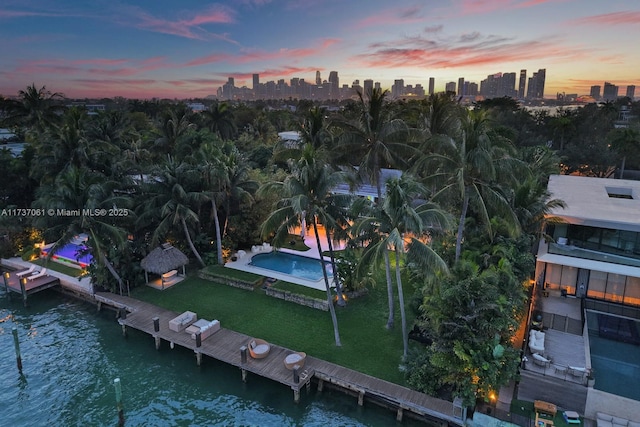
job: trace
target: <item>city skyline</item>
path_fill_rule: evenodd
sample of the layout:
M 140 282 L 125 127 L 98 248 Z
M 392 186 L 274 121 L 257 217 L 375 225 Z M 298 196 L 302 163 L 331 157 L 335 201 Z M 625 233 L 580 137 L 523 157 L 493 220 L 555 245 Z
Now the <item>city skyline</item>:
M 252 87 L 253 74 L 259 74 L 262 81 L 298 78 L 314 84 L 319 70 L 322 80 L 328 80 L 330 71 L 339 71 L 341 85 L 373 79 L 389 90 L 397 79 L 428 89 L 430 76 L 435 79 L 435 91 L 445 91 L 445 84 L 463 79 L 479 84 L 491 74 L 528 70 L 529 75 L 539 69 L 546 69 L 545 98 L 555 98 L 557 92 L 590 95 L 592 86 L 612 82 L 624 95 L 627 85 L 639 86 L 640 53 L 633 42 L 640 36 L 640 5 L 620 0 L 446 0 L 424 3 L 401 0 L 392 4 L 383 0 L 345 3 L 337 0 L 241 0 L 205 4 L 192 0 L 176 3 L 163 0 L 139 6 L 123 2 L 85 2 L 33 0 L 6 0 L 0 8 L 0 34 L 4 40 L 0 66 L 0 95 L 11 96 L 33 83 L 74 98 L 123 97 L 136 98 L 195 98 L 213 95 L 233 76 L 236 86 Z

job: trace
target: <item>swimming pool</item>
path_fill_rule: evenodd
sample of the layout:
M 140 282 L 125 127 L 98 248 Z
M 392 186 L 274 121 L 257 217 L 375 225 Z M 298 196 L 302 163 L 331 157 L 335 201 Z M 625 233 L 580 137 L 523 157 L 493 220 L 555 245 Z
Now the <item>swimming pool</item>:
M 92 255 L 87 252 L 87 248 L 85 245 L 81 244 L 68 243 L 68 244 L 56 250 L 51 259 L 57 262 L 79 268 L 85 268 L 92 262 Z M 41 252 L 42 256 L 47 256 L 50 246 L 42 249 Z
M 322 267 L 318 259 L 310 258 L 293 254 L 276 251 L 268 253 L 254 255 L 251 260 L 250 265 L 309 280 L 317 281 L 323 279 Z M 333 277 L 333 272 L 330 261 L 325 263 L 329 277 Z
M 587 322 L 589 330 L 589 338 L 591 363 L 595 376 L 595 388 L 610 393 L 636 400 L 640 400 L 640 385 L 637 380 L 640 376 L 640 346 L 632 343 L 633 341 L 629 339 L 633 334 L 626 334 L 628 328 L 635 328 L 640 331 L 640 322 L 626 319 L 629 324 L 626 329 L 618 327 L 618 331 L 622 333 L 622 337 L 612 337 L 610 331 L 602 327 L 603 320 L 612 316 L 599 314 L 591 311 L 587 311 Z

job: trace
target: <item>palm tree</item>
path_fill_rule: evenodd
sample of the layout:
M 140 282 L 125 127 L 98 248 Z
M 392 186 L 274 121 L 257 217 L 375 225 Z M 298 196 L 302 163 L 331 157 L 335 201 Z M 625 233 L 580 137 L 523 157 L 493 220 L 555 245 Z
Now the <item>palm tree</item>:
M 8 115 L 4 121 L 9 125 L 16 125 L 25 126 L 38 132 L 44 131 L 48 125 L 57 121 L 58 114 L 63 108 L 61 102 L 64 96 L 59 93 L 53 93 L 44 86 L 38 89 L 33 83 L 24 90 L 20 90 L 18 94 L 19 99 L 7 104 Z
M 193 159 L 194 163 L 201 173 L 205 190 L 202 194 L 211 202 L 211 214 L 214 224 L 216 239 L 217 262 L 220 266 L 224 263 L 222 255 L 222 236 L 218 210 L 218 204 L 217 199 L 221 197 L 220 191 L 218 190 L 220 186 L 220 182 L 223 178 L 222 174 L 224 170 L 221 162 L 222 153 L 220 149 L 212 143 L 204 143 L 195 154 Z
M 230 109 L 228 104 L 224 102 L 214 102 L 209 108 L 201 113 L 203 117 L 204 122 L 212 132 L 216 133 L 218 136 L 224 140 L 228 140 L 232 138 L 236 131 L 236 127 L 235 123 L 233 110 Z
M 156 144 L 167 154 L 171 154 L 176 145 L 187 133 L 191 129 L 196 126 L 189 120 L 190 113 L 184 104 L 167 109 L 163 114 L 157 128 L 159 136 L 156 140 Z
M 224 223 L 222 229 L 222 235 L 226 236 L 230 217 L 233 211 L 234 205 L 244 203 L 251 204 L 254 202 L 253 193 L 257 190 L 258 186 L 257 182 L 249 178 L 250 167 L 244 155 L 231 143 L 225 143 L 222 148 L 222 155 L 219 157 L 221 170 L 218 182 L 219 188 L 220 202 L 224 209 L 225 214 Z
M 611 131 L 608 136 L 608 140 L 610 141 L 610 147 L 621 155 L 622 159 L 619 178 L 623 179 L 626 161 L 627 157 L 632 158 L 636 158 L 640 157 L 640 131 L 636 128 L 619 128 Z
M 82 214 L 78 215 L 38 217 L 35 224 L 53 234 L 59 236 L 51 253 L 55 252 L 56 248 L 64 246 L 75 236 L 84 233 L 88 235 L 88 244 L 97 263 L 107 268 L 122 288 L 122 280 L 107 258 L 109 247 L 122 247 L 125 241 L 126 231 L 115 222 L 119 219 L 107 215 L 97 214 L 93 215 L 88 212 L 96 213 L 100 209 L 106 210 L 111 209 L 115 206 L 119 208 L 128 208 L 130 200 L 125 196 L 116 196 L 113 190 L 118 186 L 115 182 L 107 181 L 103 175 L 88 170 L 84 168 L 78 168 L 72 165 L 56 177 L 54 185 L 41 187 L 38 192 L 38 197 L 33 205 L 47 209 L 81 210 Z
M 262 226 L 262 234 L 265 238 L 275 232 L 272 244 L 276 247 L 280 247 L 288 235 L 290 228 L 301 224 L 301 218 L 308 224 L 312 224 L 319 255 L 330 313 L 332 319 L 336 346 L 341 346 L 337 319 L 332 299 L 326 264 L 322 255 L 320 236 L 317 223 L 330 224 L 336 221 L 330 215 L 329 206 L 333 204 L 336 198 L 340 198 L 345 196 L 331 194 L 331 190 L 339 183 L 344 182 L 344 173 L 333 169 L 329 164 L 321 161 L 322 156 L 318 155 L 311 145 L 306 145 L 303 151 L 302 156 L 292 167 L 292 173 L 282 182 L 271 182 L 260 188 L 260 193 L 266 193 L 276 191 L 280 194 L 282 198 L 275 211 L 271 213 Z M 326 227 L 326 232 L 330 234 L 330 227 Z
M 506 183 L 517 180 L 517 171 L 526 171 L 527 169 L 523 162 L 510 156 L 513 148 L 509 141 L 494 134 L 486 118 L 486 111 L 468 110 L 462 117 L 460 132 L 453 138 L 438 138 L 435 142 L 434 152 L 426 156 L 416 164 L 417 169 L 423 167 L 434 172 L 427 178 L 427 182 L 439 189 L 432 199 L 445 201 L 456 200 L 461 202 L 456 240 L 455 261 L 460 259 L 465 223 L 470 206 L 484 224 L 488 233 L 492 235 L 491 223 L 489 219 L 489 212 L 499 213 L 511 227 L 513 233 L 518 233 L 518 222 L 508 201 L 502 193 L 501 182 Z
M 383 186 L 381 170 L 388 167 L 404 165 L 415 151 L 407 142 L 409 134 L 409 127 L 400 119 L 394 118 L 385 99 L 387 92 L 379 89 L 373 89 L 366 98 L 362 93 L 358 92 L 360 103 L 359 120 L 355 122 L 341 122 L 337 124 L 343 128 L 343 133 L 339 136 L 337 149 L 346 163 L 352 165 L 351 159 L 360 159 L 358 172 L 361 177 L 367 179 L 376 186 L 378 199 L 381 200 L 383 196 Z
M 204 196 L 201 192 L 190 190 L 196 178 L 195 170 L 189 165 L 185 163 L 178 163 L 169 156 L 165 162 L 155 173 L 156 179 L 150 186 L 149 197 L 144 206 L 143 212 L 138 219 L 138 224 L 146 225 L 158 218 L 159 220 L 152 237 L 152 245 L 156 245 L 163 241 L 169 232 L 177 226 L 181 228 L 186 241 L 192 252 L 202 267 L 206 266 L 193 242 L 189 229 L 189 225 L 199 224 L 199 217 L 190 207 L 201 202 Z
M 390 261 L 389 253 L 393 252 L 395 256 L 395 272 L 402 326 L 403 344 L 403 358 L 408 354 L 408 338 L 401 270 L 405 254 L 409 252 L 423 270 L 438 271 L 448 271 L 446 264 L 432 248 L 421 240 L 427 232 L 448 229 L 449 223 L 447 214 L 434 204 L 418 201 L 426 192 L 425 188 L 409 177 L 405 176 L 387 181 L 386 194 L 382 204 L 374 206 L 370 216 L 359 217 L 354 230 L 355 236 L 369 240 L 360 265 L 365 266 L 372 260 L 384 259 L 385 267 Z M 393 327 L 393 316 L 387 321 L 387 328 Z M 393 284 L 387 283 L 389 290 Z

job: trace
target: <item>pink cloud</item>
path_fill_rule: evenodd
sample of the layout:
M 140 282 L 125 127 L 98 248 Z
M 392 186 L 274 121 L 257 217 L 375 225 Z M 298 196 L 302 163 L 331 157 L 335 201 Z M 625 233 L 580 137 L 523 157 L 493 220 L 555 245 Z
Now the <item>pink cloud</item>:
M 117 59 L 102 58 L 84 59 L 68 59 L 60 58 L 36 60 L 22 62 L 14 71 L 20 74 L 38 74 L 61 75 L 67 76 L 87 73 L 91 75 L 118 76 L 131 76 L 140 74 L 149 71 L 171 67 L 172 65 L 165 62 L 165 57 L 153 57 L 142 60 L 121 58 Z
M 161 18 L 154 16 L 135 6 L 128 7 L 122 10 L 122 15 L 115 19 L 121 24 L 131 26 L 144 30 L 191 39 L 203 40 L 216 39 L 222 39 L 233 42 L 226 33 L 212 33 L 203 27 L 214 24 L 230 24 L 235 22 L 234 12 L 227 7 L 219 5 L 215 5 L 205 10 L 195 13 L 189 12 L 174 20 Z
M 56 13 L 37 12 L 21 11 L 16 11 L 12 10 L 0 9 L 0 18 L 11 18 L 34 17 L 56 17 L 65 16 L 67 15 Z
M 456 10 L 461 10 L 463 14 L 467 15 L 472 14 L 481 14 L 488 13 L 500 10 L 515 9 L 534 7 L 547 3 L 561 2 L 567 0 L 462 0 L 459 7 L 456 7 Z
M 524 61 L 543 57 L 548 58 L 576 59 L 584 56 L 584 50 L 576 47 L 570 47 L 564 48 L 557 40 L 541 41 L 517 41 L 491 36 L 484 36 L 478 33 L 470 33 L 444 40 L 435 41 L 430 39 L 415 38 L 371 45 L 372 51 L 366 52 L 356 57 L 360 67 L 398 68 L 416 67 L 423 68 L 451 68 L 475 66 L 500 65 L 511 62 Z
M 627 24 L 636 25 L 640 25 L 640 12 L 636 11 L 623 11 L 619 12 L 616 12 L 580 18 L 570 21 L 571 23 L 578 24 L 586 24 L 609 25 L 623 25 Z
M 411 6 L 413 7 L 399 8 L 385 10 L 373 15 L 371 15 L 353 24 L 355 28 L 378 27 L 382 25 L 395 25 L 422 22 L 424 18 L 421 13 L 421 8 L 417 6 Z
M 196 66 L 219 62 L 227 62 L 233 64 L 243 64 L 255 62 L 285 59 L 292 60 L 315 56 L 322 53 L 335 44 L 340 40 L 330 38 L 322 40 L 320 44 L 313 47 L 292 49 L 284 48 L 273 51 L 267 51 L 247 49 L 243 50 L 240 54 L 235 55 L 223 53 L 217 53 L 193 59 L 185 64 L 185 66 Z

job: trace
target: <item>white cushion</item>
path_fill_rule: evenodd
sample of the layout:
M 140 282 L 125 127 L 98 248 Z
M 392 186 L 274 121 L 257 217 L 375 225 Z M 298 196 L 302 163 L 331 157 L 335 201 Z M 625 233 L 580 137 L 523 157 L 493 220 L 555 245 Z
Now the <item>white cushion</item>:
M 609 421 L 607 421 L 599 419 L 597 421 L 597 427 L 613 427 L 613 424 Z
M 550 362 L 550 360 L 546 358 L 539 354 L 535 353 L 533 354 L 533 358 L 539 361 L 546 362 Z
M 269 346 L 266 344 L 260 344 L 252 348 L 255 354 L 263 354 L 269 351 Z
M 597 419 L 611 422 L 613 420 L 613 416 L 605 413 L 599 412 L 597 412 Z M 576 368 L 570 366 L 570 368 L 575 370 Z
M 294 353 L 289 355 L 285 358 L 285 362 L 289 364 L 299 362 L 302 358 L 302 356 L 298 354 Z
M 535 331 L 535 336 L 537 340 L 544 340 L 545 336 L 545 333 L 540 331 Z
M 614 416 L 613 415 L 612 423 L 615 425 L 622 426 L 626 427 L 628 423 L 628 420 L 626 419 Z
M 629 421 L 627 426 L 630 427 L 640 427 L 640 422 L 631 421 L 631 420 Z

